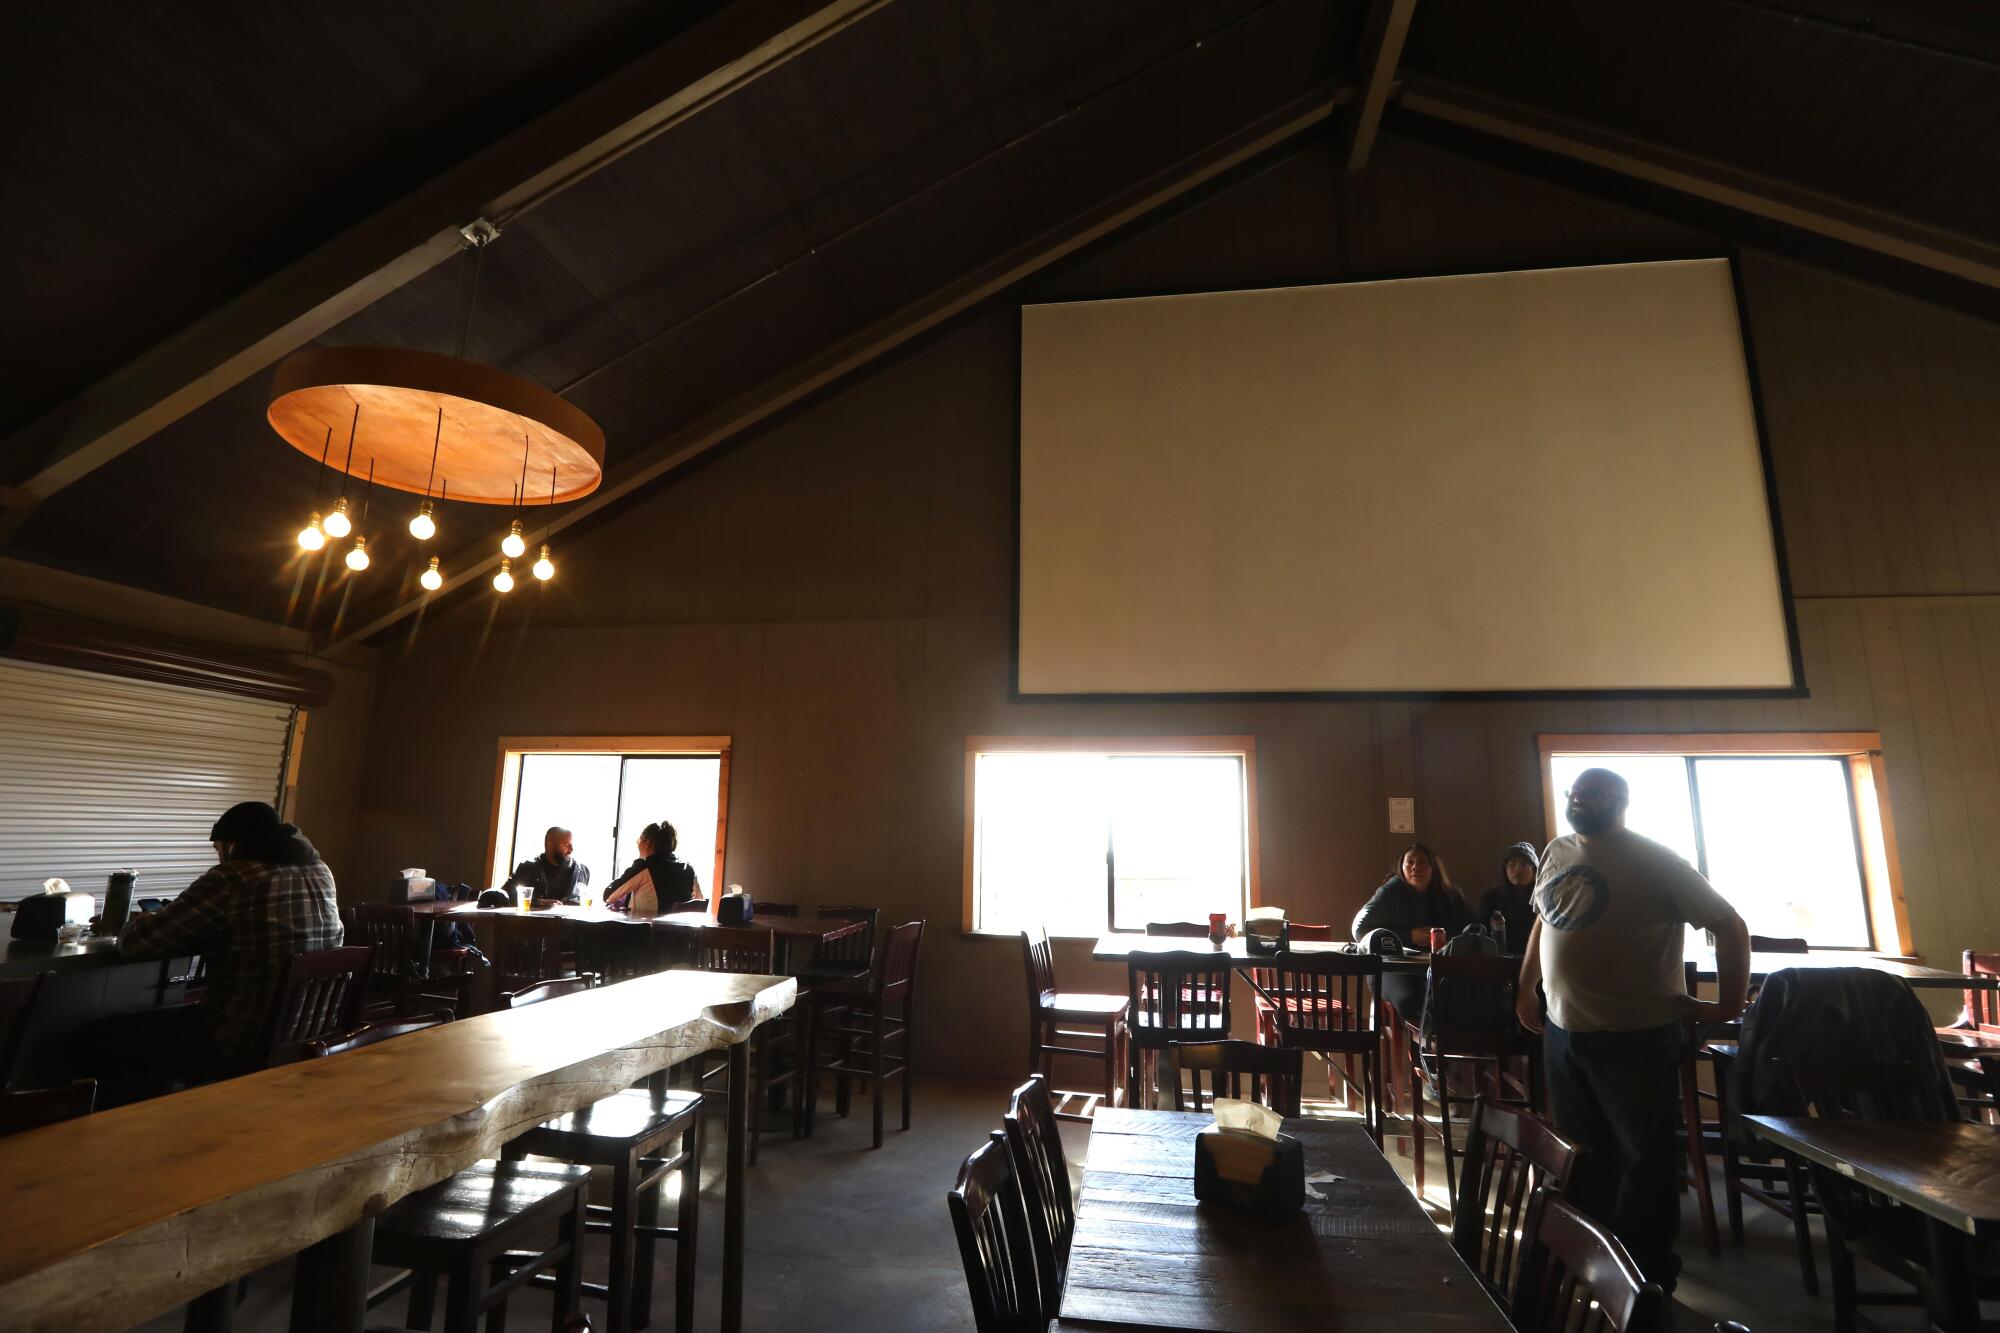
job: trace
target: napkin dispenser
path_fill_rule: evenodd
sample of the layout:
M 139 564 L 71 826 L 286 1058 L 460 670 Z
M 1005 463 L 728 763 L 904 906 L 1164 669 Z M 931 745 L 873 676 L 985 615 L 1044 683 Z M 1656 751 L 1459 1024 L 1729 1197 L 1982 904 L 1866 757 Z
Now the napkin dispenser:
M 718 902 L 716 918 L 720 925 L 735 927 L 750 926 L 754 917 L 754 904 L 748 892 L 736 891 L 724 895 Z
M 1195 1139 L 1194 1194 L 1203 1203 L 1223 1204 L 1278 1219 L 1300 1210 L 1305 1196 L 1305 1168 L 1303 1143 L 1276 1130 L 1281 1117 L 1253 1103 L 1216 1099 L 1216 1125 L 1201 1132 Z
M 20 900 L 15 911 L 11 928 L 12 938 L 30 941 L 56 941 L 59 929 L 66 924 L 88 925 L 96 911 L 95 897 L 88 892 L 66 891 L 35 894 Z

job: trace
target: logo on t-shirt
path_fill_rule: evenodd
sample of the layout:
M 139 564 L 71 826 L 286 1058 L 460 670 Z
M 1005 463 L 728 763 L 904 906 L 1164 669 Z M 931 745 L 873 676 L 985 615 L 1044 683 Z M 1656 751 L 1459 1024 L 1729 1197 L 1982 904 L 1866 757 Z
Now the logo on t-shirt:
M 1571 931 L 1582 929 L 1596 923 L 1609 907 L 1611 895 L 1609 884 L 1601 874 L 1591 866 L 1580 864 L 1563 868 L 1537 889 L 1535 903 L 1536 911 L 1547 924 L 1558 930 Z

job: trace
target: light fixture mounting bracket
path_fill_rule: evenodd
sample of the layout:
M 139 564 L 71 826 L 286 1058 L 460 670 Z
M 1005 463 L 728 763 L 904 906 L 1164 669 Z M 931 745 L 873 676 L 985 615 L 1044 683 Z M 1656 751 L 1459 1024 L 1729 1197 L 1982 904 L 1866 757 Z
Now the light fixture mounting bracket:
M 482 217 L 474 220 L 458 229 L 466 248 L 480 249 L 499 237 L 501 230 L 498 224 Z

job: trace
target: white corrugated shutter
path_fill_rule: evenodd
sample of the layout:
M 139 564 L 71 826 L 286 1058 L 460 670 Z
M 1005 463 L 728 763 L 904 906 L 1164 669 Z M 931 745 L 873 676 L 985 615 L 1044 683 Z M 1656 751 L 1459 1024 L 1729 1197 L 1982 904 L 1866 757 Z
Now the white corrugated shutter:
M 109 872 L 136 867 L 140 897 L 175 894 L 215 863 L 207 835 L 218 814 L 240 800 L 277 801 L 293 712 L 290 706 L 172 685 L 0 659 L 0 900 L 40 891 L 42 881 L 54 875 L 102 898 Z

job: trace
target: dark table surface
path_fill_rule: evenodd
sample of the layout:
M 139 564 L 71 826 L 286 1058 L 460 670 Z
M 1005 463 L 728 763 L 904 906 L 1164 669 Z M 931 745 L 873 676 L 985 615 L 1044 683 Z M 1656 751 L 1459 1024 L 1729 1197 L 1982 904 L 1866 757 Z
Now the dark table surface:
M 1791 1117 L 1745 1116 L 1744 1120 L 1758 1136 L 1805 1159 L 1819 1163 L 1958 1230 L 1972 1232 L 2000 1225 L 2000 1127 L 1961 1122 L 1893 1122 Z
M 117 953 L 116 939 L 91 937 L 76 944 L 60 944 L 53 941 L 6 940 L 4 954 L 0 954 L 0 977 L 12 977 L 147 962 L 157 968 L 158 960 L 140 960 L 123 957 Z
M 506 916 L 564 920 L 583 923 L 598 922 L 630 922 L 683 931 L 696 932 L 726 928 L 703 912 L 668 913 L 649 917 L 617 912 L 603 907 L 555 906 L 524 913 L 515 908 L 481 908 L 470 902 L 433 902 L 408 904 L 420 913 L 473 920 Z M 757 914 L 749 928 L 773 931 L 782 936 L 826 942 L 866 928 L 866 921 L 816 916 L 786 916 Z
M 1330 1172 L 1339 1179 L 1311 1186 L 1324 1195 L 1287 1220 L 1275 1221 L 1195 1200 L 1193 1193 L 1194 1136 L 1213 1122 L 1207 1115 L 1100 1108 L 1093 1124 L 1058 1330 L 1163 1329 L 1248 1333 L 1362 1330 L 1461 1329 L 1507 1333 L 1508 1323 L 1357 1121 L 1293 1119 L 1283 1129 L 1304 1142 L 1307 1173 Z

